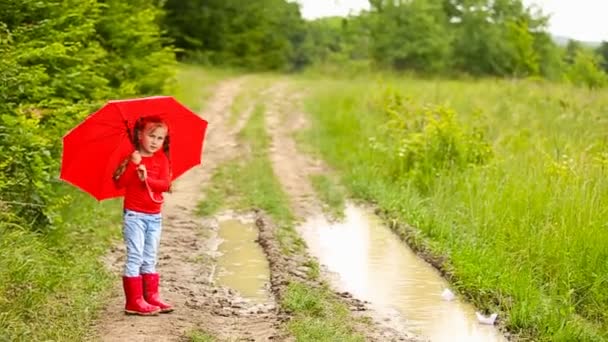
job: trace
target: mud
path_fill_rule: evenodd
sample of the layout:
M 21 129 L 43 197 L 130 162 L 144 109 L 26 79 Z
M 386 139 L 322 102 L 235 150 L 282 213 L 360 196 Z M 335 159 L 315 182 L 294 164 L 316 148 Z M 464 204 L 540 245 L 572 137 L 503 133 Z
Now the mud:
M 256 242 L 258 238 L 258 231 L 253 218 L 245 217 L 235 217 L 235 215 L 221 215 L 219 219 L 219 236 L 220 242 L 215 275 L 214 277 L 220 285 L 235 289 L 244 297 L 256 303 L 262 303 L 271 301 L 271 294 L 268 288 L 270 273 L 267 259 L 260 245 Z
M 158 271 L 161 275 L 161 296 L 176 306 L 174 313 L 150 317 L 125 316 L 123 312 L 124 297 L 120 278 L 124 261 L 124 246 L 120 241 L 105 258 L 106 265 L 117 278 L 111 297 L 96 324 L 94 340 L 107 341 L 183 341 L 191 330 L 201 330 L 227 341 L 290 341 L 294 339 L 285 334 L 284 324 L 290 320 L 290 313 L 282 311 L 279 305 L 290 282 L 296 280 L 314 287 L 325 286 L 328 274 L 322 274 L 321 280 L 310 279 L 308 266 L 311 256 L 305 252 L 285 254 L 278 244 L 275 224 L 262 212 L 258 211 L 248 214 L 229 213 L 206 218 L 196 217 L 195 210 L 215 169 L 225 162 L 248 155 L 248 147 L 239 142 L 236 135 L 244 126 L 255 107 L 250 103 L 234 125 L 229 123 L 230 107 L 247 78 L 238 78 L 221 83 L 204 111 L 201 115 L 209 121 L 202 166 L 193 169 L 184 175 L 175 183 L 173 192 L 168 195 L 165 203 L 163 232 L 159 254 Z M 267 130 L 271 136 L 270 157 L 275 172 L 284 189 L 288 193 L 292 209 L 301 222 L 322 212 L 322 206 L 318 203 L 308 176 L 328 170 L 323 163 L 299 152 L 292 135 L 308 125 L 305 115 L 299 111 L 299 96 L 288 89 L 287 83 L 279 82 L 267 88 L 260 98 L 266 96 L 266 116 Z M 258 230 L 256 242 L 262 247 L 270 272 L 267 287 L 270 295 L 259 302 L 218 283 L 220 249 L 220 219 L 249 220 L 251 214 Z M 372 317 L 372 324 L 358 323 L 355 328 L 364 335 L 367 341 L 415 341 L 420 339 L 406 329 L 396 329 L 374 312 L 372 307 L 349 293 L 336 291 L 333 295 L 348 307 L 355 318 Z
M 247 300 L 231 289 L 217 285 L 214 280 L 215 264 L 218 243 L 217 238 L 219 226 L 214 218 L 204 220 L 193 214 L 202 195 L 202 190 L 209 181 L 214 169 L 234 156 L 239 147 L 235 136 L 247 119 L 248 112 L 231 128 L 227 123 L 227 113 L 244 80 L 236 79 L 221 83 L 202 116 L 210 122 L 205 144 L 202 165 L 188 172 L 175 182 L 173 192 L 167 196 L 163 213 L 163 229 L 157 270 L 161 275 L 160 293 L 163 298 L 175 305 L 176 309 L 173 313 L 150 317 L 127 316 L 123 313 L 124 297 L 120 278 L 124 261 L 124 246 L 118 242 L 105 259 L 107 266 L 116 277 L 116 285 L 100 319 L 96 324 L 94 340 L 107 341 L 181 341 L 193 329 L 205 330 L 223 340 L 287 340 L 278 327 L 281 321 L 274 303 L 257 304 Z
M 327 172 L 328 168 L 321 160 L 315 159 L 299 151 L 293 137 L 296 132 L 310 126 L 305 115 L 301 110 L 301 96 L 289 90 L 286 84 L 279 83 L 274 88 L 274 96 L 268 103 L 266 110 L 266 116 L 267 130 L 271 136 L 270 157 L 275 172 L 284 190 L 289 196 L 290 204 L 299 221 L 303 223 L 309 217 L 323 215 L 321 206 L 310 182 L 310 175 Z M 369 325 L 361 323 L 356 329 L 365 336 L 367 341 L 412 341 L 423 340 L 408 330 L 405 323 L 401 325 L 394 323 L 400 318 L 396 314 L 388 317 L 375 311 L 369 304 L 356 298 L 351 293 L 336 291 L 336 298 L 344 302 L 351 311 L 352 317 L 364 317 L 371 318 L 373 323 Z M 274 273 L 280 273 L 280 269 L 303 270 L 302 266 L 311 256 L 308 254 L 299 256 L 300 260 L 293 261 L 280 261 L 289 263 L 284 266 L 275 266 L 276 270 L 271 269 L 272 276 L 281 278 L 273 280 L 279 285 L 287 280 L 287 275 L 274 275 Z M 322 286 L 318 283 L 306 278 L 302 272 L 298 272 L 299 280 L 304 280 L 314 286 Z M 324 271 L 322 279 L 328 279 L 331 275 Z M 279 286 L 275 291 L 280 294 L 282 290 Z M 270 260 L 274 259 L 269 255 Z

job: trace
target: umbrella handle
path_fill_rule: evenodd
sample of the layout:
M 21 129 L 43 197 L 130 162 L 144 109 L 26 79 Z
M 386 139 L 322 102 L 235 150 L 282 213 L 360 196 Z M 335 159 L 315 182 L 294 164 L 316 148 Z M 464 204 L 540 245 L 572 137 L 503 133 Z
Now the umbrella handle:
M 157 200 L 153 197 L 151 189 L 147 181 L 147 180 L 148 179 L 144 180 L 146 187 L 148 191 L 148 194 L 150 198 L 154 203 L 161 204 L 164 202 L 164 199 L 159 201 L 160 200 Z

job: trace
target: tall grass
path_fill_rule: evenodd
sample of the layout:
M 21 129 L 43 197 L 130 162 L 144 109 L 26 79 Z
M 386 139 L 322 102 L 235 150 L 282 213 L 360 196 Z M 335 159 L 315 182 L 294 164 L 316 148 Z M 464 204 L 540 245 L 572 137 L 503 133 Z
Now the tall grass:
M 447 256 L 446 270 L 451 273 L 454 286 L 482 308 L 501 311 L 506 326 L 518 334 L 540 340 L 565 341 L 597 341 L 608 337 L 608 255 L 607 244 L 608 182 L 606 175 L 608 148 L 606 137 L 608 126 L 608 93 L 557 85 L 524 81 L 433 81 L 385 77 L 375 80 L 341 81 L 300 80 L 300 86 L 310 89 L 307 106 L 315 126 L 307 133 L 308 139 L 342 175 L 343 182 L 355 196 L 374 202 L 392 217 L 415 226 L 422 234 L 435 254 Z M 417 128 L 411 126 L 396 128 L 395 122 L 412 122 L 438 105 L 455 115 L 448 121 L 439 109 L 432 109 L 430 119 Z M 462 157 L 478 144 L 487 145 L 489 156 L 477 164 Z M 439 122 L 431 131 L 431 120 Z M 395 97 L 403 102 L 396 107 Z M 453 154 L 447 161 L 442 156 Z
M 39 234 L 17 227 L 0 224 L 0 341 L 70 341 L 83 340 L 87 337 L 90 324 L 105 301 L 106 291 L 112 280 L 99 259 L 106 251 L 111 241 L 120 234 L 120 209 L 117 201 L 108 201 L 101 204 L 65 185 L 58 193 L 71 195 L 73 199 L 61 215 L 63 221 L 47 233 Z

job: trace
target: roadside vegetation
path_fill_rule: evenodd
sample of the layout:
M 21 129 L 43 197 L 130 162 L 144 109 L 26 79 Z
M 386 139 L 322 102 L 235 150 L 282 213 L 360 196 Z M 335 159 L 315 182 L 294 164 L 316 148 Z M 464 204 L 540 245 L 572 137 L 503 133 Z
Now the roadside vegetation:
M 342 181 L 353 196 L 376 204 L 386 217 L 398 220 L 397 233 L 409 235 L 400 227 L 410 225 L 418 234 L 407 238 L 419 250 L 429 250 L 446 262 L 440 267 L 448 273 L 453 285 L 480 308 L 500 312 L 507 328 L 525 337 L 543 340 L 602 340 L 608 335 L 606 310 L 608 303 L 604 287 L 607 265 L 603 246 L 608 240 L 604 218 L 607 212 L 606 192 L 608 184 L 605 176 L 608 146 L 605 137 L 606 119 L 600 114 L 608 105 L 608 97 L 603 92 L 539 82 L 513 81 L 432 81 L 391 77 L 380 82 L 303 79 L 301 85 L 308 90 L 314 83 L 316 90 L 308 97 L 307 107 L 313 118 L 313 127 L 304 135 L 342 176 Z

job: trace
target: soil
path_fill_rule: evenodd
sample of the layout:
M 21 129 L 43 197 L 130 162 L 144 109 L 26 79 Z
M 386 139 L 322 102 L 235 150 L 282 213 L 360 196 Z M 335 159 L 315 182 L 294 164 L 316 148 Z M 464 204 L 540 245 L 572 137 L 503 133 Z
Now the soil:
M 228 121 L 231 104 L 248 79 L 242 77 L 221 82 L 201 116 L 209 122 L 204 148 L 202 165 L 189 171 L 174 183 L 172 192 L 166 196 L 163 212 L 163 229 L 157 269 L 161 276 L 160 290 L 162 298 L 175 306 L 175 312 L 148 317 L 125 315 L 121 276 L 126 254 L 122 242 L 118 242 L 105 258 L 106 267 L 116 276 L 115 286 L 99 320 L 95 324 L 93 339 L 103 341 L 186 341 L 191 330 L 204 330 L 224 341 L 292 341 L 281 326 L 290 319 L 289 313 L 282 311 L 277 303 L 281 300 L 289 280 L 296 279 L 314 286 L 322 286 L 321 281 L 309 279 L 306 265 L 311 256 L 302 253 L 286 255 L 280 250 L 272 220 L 260 211 L 235 215 L 254 216 L 259 230 L 258 242 L 262 247 L 268 259 L 271 273 L 269 283 L 273 296 L 263 303 L 253 303 L 240 296 L 235 290 L 214 283 L 215 262 L 218 246 L 218 216 L 202 218 L 196 214 L 196 208 L 215 169 L 223 163 L 247 153 L 247 146 L 240 145 L 237 136 L 255 107 L 248 106 L 235 125 L 230 125 Z M 298 110 L 300 95 L 289 91 L 287 82 L 278 82 L 265 92 L 267 130 L 271 136 L 270 158 L 277 176 L 288 195 L 295 215 L 301 220 L 322 210 L 309 181 L 309 175 L 323 172 L 326 168 L 321 161 L 312 159 L 298 150 L 291 134 L 307 126 L 306 116 Z M 360 323 L 357 327 L 369 341 L 395 341 L 414 340 L 413 336 L 393 329 L 373 319 L 371 324 Z M 354 316 L 373 316 L 367 305 L 347 293 L 335 292 L 335 296 L 350 308 Z
M 276 175 L 283 188 L 289 196 L 291 207 L 298 221 L 302 222 L 309 217 L 324 215 L 321 204 L 318 200 L 310 180 L 310 176 L 331 171 L 322 161 L 300 151 L 297 146 L 294 137 L 297 132 L 307 129 L 310 125 L 305 114 L 301 111 L 302 105 L 302 95 L 288 90 L 287 84 L 281 84 L 275 87 L 274 95 L 267 106 L 266 117 L 267 129 L 271 136 L 270 157 Z M 366 337 L 366 341 L 419 341 L 422 340 L 402 327 L 395 327 L 394 322 L 400 319 L 396 317 L 381 316 L 372 310 L 368 304 L 357 299 L 347 292 L 335 292 L 336 297 L 347 305 L 353 317 L 367 317 L 372 319 L 372 324 L 359 324 L 356 329 Z M 273 274 L 281 273 L 281 269 L 301 270 L 311 256 L 307 255 L 300 255 L 289 261 L 286 266 L 275 267 Z M 327 270 L 322 269 L 324 282 L 332 276 Z M 308 279 L 303 279 L 311 285 L 322 286 Z M 258 226 L 263 227 L 263 220 L 258 219 Z M 327 218 L 329 222 L 335 218 Z M 260 228 L 263 234 L 264 229 Z M 294 261 L 298 261 L 294 266 Z

